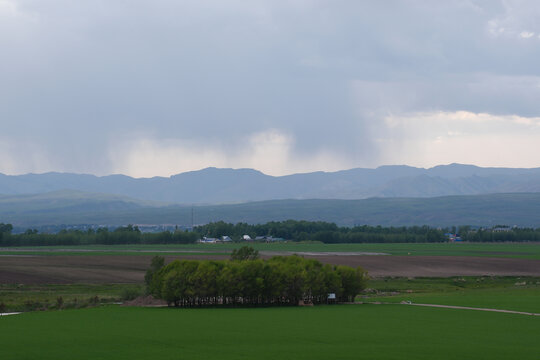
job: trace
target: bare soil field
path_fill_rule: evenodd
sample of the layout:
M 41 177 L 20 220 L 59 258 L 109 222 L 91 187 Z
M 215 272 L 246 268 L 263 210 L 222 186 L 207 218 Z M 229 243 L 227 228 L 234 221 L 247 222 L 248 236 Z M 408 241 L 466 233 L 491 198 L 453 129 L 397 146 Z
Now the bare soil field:
M 324 263 L 339 264 L 351 266 L 361 266 L 367 270 L 371 277 L 401 276 L 399 277 L 438 277 L 461 276 L 481 276 L 485 275 L 500 276 L 540 276 L 540 261 L 528 259 L 476 257 L 466 256 L 327 256 L 312 256 Z
M 82 283 L 143 283 L 145 271 L 149 266 L 152 256 L 133 255 L 103 256 L 71 256 L 0 256 L 0 284 L 59 284 Z M 185 256 L 165 256 L 166 263 L 176 259 L 225 259 L 229 256 L 209 255 L 199 255 L 193 256 L 187 255 Z
M 129 255 L 115 256 L 110 255 L 98 256 L 0 256 L 0 284 L 50 284 L 91 283 L 141 283 L 151 260 L 151 256 L 138 255 L 134 256 Z M 307 258 L 314 258 L 328 264 L 340 264 L 352 266 L 361 266 L 367 270 L 372 277 L 398 276 L 403 277 L 429 277 L 474 276 L 490 275 L 495 276 L 540 276 L 540 261 L 527 259 L 478 257 L 440 256 L 379 256 L 351 255 L 345 256 L 322 254 L 303 255 Z M 227 255 L 184 255 L 180 256 L 165 256 L 167 262 L 178 259 L 228 259 Z

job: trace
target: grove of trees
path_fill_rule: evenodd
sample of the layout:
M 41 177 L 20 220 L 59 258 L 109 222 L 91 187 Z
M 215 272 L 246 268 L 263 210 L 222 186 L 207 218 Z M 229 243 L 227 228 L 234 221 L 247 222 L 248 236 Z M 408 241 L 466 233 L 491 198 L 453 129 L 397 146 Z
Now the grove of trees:
M 334 293 L 338 301 L 353 301 L 356 295 L 365 288 L 368 277 L 366 272 L 361 267 L 335 266 L 323 264 L 317 260 L 294 256 L 276 256 L 268 260 L 235 260 L 223 261 L 177 260 L 163 266 L 163 262 L 159 257 L 155 257 L 145 277 L 149 294 L 167 301 L 169 305 L 190 307 L 197 306 L 213 306 L 217 305 L 230 306 L 242 305 L 248 306 L 296 305 L 301 301 L 316 304 L 327 303 L 329 294 Z

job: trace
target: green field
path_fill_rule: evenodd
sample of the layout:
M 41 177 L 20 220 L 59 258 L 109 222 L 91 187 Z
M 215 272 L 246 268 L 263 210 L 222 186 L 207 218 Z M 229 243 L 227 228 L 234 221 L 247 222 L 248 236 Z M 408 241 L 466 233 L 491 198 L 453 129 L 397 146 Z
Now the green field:
M 3 305 L 5 312 L 14 312 L 55 309 L 59 306 L 58 299 L 61 298 L 63 308 L 78 308 L 92 306 L 99 304 L 117 302 L 140 295 L 144 293 L 144 286 L 135 284 L 86 284 L 46 285 L 22 285 L 0 284 L 0 307 Z
M 488 290 L 466 291 L 443 294 L 439 293 L 409 294 L 397 296 L 393 296 L 389 298 L 370 299 L 396 303 L 402 301 L 409 301 L 420 304 L 431 304 L 461 306 L 472 307 L 485 307 L 493 309 L 497 309 L 518 311 L 540 313 L 540 291 L 537 289 L 530 289 L 524 288 L 510 292 L 503 290 Z
M 481 307 L 519 311 L 524 311 L 540 313 L 540 277 L 450 277 L 446 278 L 380 278 L 369 280 L 368 285 L 368 290 L 357 297 L 357 301 L 372 302 L 398 303 L 402 301 L 410 301 L 417 303 Z M 57 309 L 57 297 L 62 297 L 64 303 L 63 308 L 78 308 L 90 306 L 95 306 L 95 297 L 99 299 L 98 303 L 108 303 L 121 301 L 144 293 L 144 286 L 135 284 L 76 284 L 54 285 L 12 285 L 0 284 L 0 304 L 4 304 L 6 311 L 26 311 L 50 309 Z
M 72 284 L 68 285 L 0 285 L 0 303 L 4 303 L 7 311 L 50 310 L 29 312 L 0 318 L 0 359 L 299 359 L 538 359 L 540 344 L 537 339 L 540 331 L 540 316 L 535 316 L 467 310 L 420 307 L 396 304 L 371 304 L 304 307 L 242 308 L 206 308 L 192 309 L 124 307 L 100 304 L 121 300 L 129 292 L 143 292 L 143 285 L 110 284 Z M 477 277 L 421 278 L 376 278 L 367 283 L 370 290 L 357 297 L 358 301 L 392 303 L 406 302 L 488 308 L 540 313 L 540 277 Z M 510 257 L 540 259 L 540 243 L 440 244 L 350 244 L 328 245 L 317 243 L 281 243 L 277 244 L 253 244 L 259 251 L 292 252 L 382 252 L 394 255 L 444 255 Z M 119 255 L 150 254 L 173 255 L 226 254 L 243 244 L 201 245 L 139 245 L 48 247 L 19 248 L 16 252 L 45 255 Z M 63 298 L 62 310 L 56 310 L 58 296 Z
M 451 278 L 418 278 L 414 279 L 398 278 L 392 278 L 372 280 L 369 285 L 377 293 L 363 294 L 357 298 L 361 301 L 375 301 L 397 303 L 404 301 L 410 301 L 414 303 L 448 305 L 498 309 L 540 313 L 540 277 L 453 277 Z
M 540 317 L 464 310 L 424 308 L 401 305 L 338 305 L 311 307 L 199 309 L 149 308 L 126 308 L 111 306 L 88 309 L 28 313 L 0 318 L 0 359 L 256 359 L 538 359 L 540 348 L 538 337 Z
M 224 252 L 212 251 L 193 251 L 171 250 L 163 251 L 150 248 L 147 250 L 139 250 L 121 249 L 117 250 L 113 249 L 105 250 L 95 250 L 89 251 L 86 249 L 66 249 L 62 248 L 62 250 L 46 249 L 34 249 L 30 250 L 18 248 L 16 249 L 4 250 L 0 250 L 0 256 L 4 255 L 8 255 L 12 256 L 16 255 L 25 256 L 119 256 L 124 255 L 135 256 L 139 255 L 140 256 L 171 255 L 180 256 L 215 255 L 229 256 L 230 252 L 228 249 Z
M 375 252 L 393 255 L 440 256 L 471 256 L 520 258 L 540 260 L 540 243 L 400 243 L 376 244 L 372 243 L 366 244 L 326 244 L 315 242 L 302 243 L 294 242 L 284 243 L 257 243 L 247 244 L 261 251 L 294 252 Z M 140 254 L 145 255 L 156 254 L 160 251 L 181 255 L 192 254 L 217 254 L 229 252 L 233 249 L 246 245 L 246 243 L 234 243 L 230 244 L 206 244 L 172 245 L 94 245 L 68 246 L 20 247 L 0 250 L 0 255 L 11 254 L 72 255 L 103 255 Z M 95 250 L 90 253 L 86 250 Z

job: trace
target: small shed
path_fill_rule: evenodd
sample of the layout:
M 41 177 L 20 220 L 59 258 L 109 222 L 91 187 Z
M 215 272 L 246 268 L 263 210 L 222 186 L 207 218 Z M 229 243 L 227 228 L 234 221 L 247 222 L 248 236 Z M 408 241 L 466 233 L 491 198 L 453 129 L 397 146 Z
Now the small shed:
M 329 293 L 327 297 L 327 303 L 332 304 L 330 303 L 335 303 L 337 302 L 337 298 L 335 293 Z

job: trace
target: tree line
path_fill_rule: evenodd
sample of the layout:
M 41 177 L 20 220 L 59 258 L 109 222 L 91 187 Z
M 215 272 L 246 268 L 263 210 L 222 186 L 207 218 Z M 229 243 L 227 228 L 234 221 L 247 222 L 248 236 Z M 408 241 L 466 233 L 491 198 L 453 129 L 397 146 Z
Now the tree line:
M 9 224 L 0 223 L 0 246 L 34 246 L 57 245 L 88 245 L 93 244 L 104 245 L 127 244 L 190 244 L 205 236 L 215 238 L 229 236 L 236 241 L 240 241 L 244 235 L 248 235 L 252 238 L 259 236 L 269 236 L 294 241 L 319 241 L 325 243 L 410 243 L 443 242 L 448 241 L 447 233 L 459 233 L 464 241 L 478 242 L 523 241 L 540 241 L 540 229 L 528 228 L 507 228 L 508 231 L 494 231 L 490 229 L 481 229 L 475 230 L 467 226 L 444 228 L 434 228 L 427 226 L 393 227 L 371 226 L 367 225 L 351 227 L 339 227 L 334 223 L 318 221 L 304 221 L 288 220 L 261 224 L 253 224 L 241 223 L 233 224 L 220 221 L 194 227 L 191 231 L 178 230 L 153 233 L 143 233 L 135 226 L 129 225 L 110 230 L 108 228 L 90 229 L 86 231 L 74 230 L 63 230 L 55 234 L 40 233 L 36 230 L 30 229 L 21 234 L 12 234 L 13 226 Z
M 200 306 L 251 306 L 296 305 L 302 302 L 316 304 L 328 303 L 329 294 L 334 294 L 337 301 L 354 301 L 355 296 L 365 288 L 368 277 L 366 272 L 361 268 L 323 264 L 316 259 L 305 259 L 294 254 L 293 256 L 276 256 L 266 260 L 259 259 L 218 261 L 202 260 L 176 260 L 164 266 L 163 257 L 154 257 L 152 264 L 145 277 L 148 293 L 157 298 L 165 300 L 169 305 L 189 307 Z
M 461 234 L 463 240 L 473 242 L 518 242 L 523 241 L 540 242 L 540 229 L 526 228 L 516 228 L 503 228 L 503 231 L 494 231 L 491 229 L 470 230 Z
M 220 221 L 195 227 L 193 231 L 202 236 L 217 238 L 224 236 L 229 236 L 234 239 L 240 239 L 244 235 L 248 235 L 253 238 L 260 236 L 270 236 L 295 241 L 320 241 L 324 243 L 374 243 L 417 242 L 442 242 L 447 240 L 444 234 L 446 229 L 437 229 L 426 226 L 395 227 L 370 226 L 366 225 L 351 227 L 339 227 L 334 223 L 319 221 L 304 221 L 288 220 L 284 221 L 270 222 L 263 224 L 253 224 L 241 223 L 233 224 Z
M 131 244 L 186 244 L 195 243 L 199 238 L 197 233 L 178 230 L 173 232 L 169 231 L 154 233 L 144 233 L 139 230 L 137 226 L 128 225 L 119 227 L 112 231 L 107 228 L 100 228 L 96 230 L 90 229 L 86 231 L 74 230 L 63 230 L 55 234 L 43 233 L 39 233 L 35 230 L 29 228 L 25 233 L 19 234 L 11 234 L 11 228 L 7 231 L 2 232 L 2 226 L 7 224 L 0 224 L 0 246 L 40 246 L 63 245 L 108 245 Z

